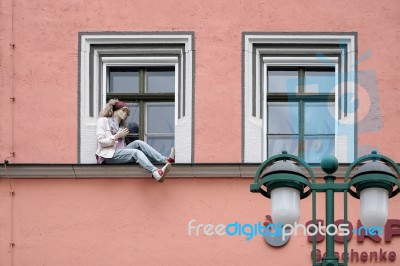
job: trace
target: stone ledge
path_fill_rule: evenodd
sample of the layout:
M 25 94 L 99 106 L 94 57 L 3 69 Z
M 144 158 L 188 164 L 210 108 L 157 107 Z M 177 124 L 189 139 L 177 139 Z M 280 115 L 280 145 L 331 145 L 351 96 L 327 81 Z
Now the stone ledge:
M 149 178 L 149 173 L 139 166 L 127 164 L 119 165 L 76 164 L 10 164 L 6 167 L 2 167 L 0 171 L 0 178 L 27 179 L 57 179 L 64 178 L 68 179 L 106 178 L 114 179 L 117 178 Z M 260 164 L 228 163 L 222 163 L 210 164 L 201 163 L 197 164 L 174 164 L 167 178 L 181 178 L 185 179 L 196 178 L 253 178 Z M 335 175 L 339 177 L 343 177 L 348 165 L 341 165 Z M 316 177 L 320 177 L 325 176 L 319 167 L 315 166 L 313 170 Z

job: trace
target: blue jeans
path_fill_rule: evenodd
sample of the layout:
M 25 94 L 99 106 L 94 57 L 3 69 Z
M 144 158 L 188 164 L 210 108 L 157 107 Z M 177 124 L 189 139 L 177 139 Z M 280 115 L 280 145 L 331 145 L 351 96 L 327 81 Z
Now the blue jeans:
M 123 149 L 119 150 L 114 153 L 113 157 L 105 160 L 106 164 L 128 163 L 132 162 L 136 162 L 152 174 L 158 168 L 153 165 L 150 161 L 160 162 L 162 163 L 166 163 L 166 157 L 162 155 L 148 144 L 140 140 L 135 140 L 129 144 Z

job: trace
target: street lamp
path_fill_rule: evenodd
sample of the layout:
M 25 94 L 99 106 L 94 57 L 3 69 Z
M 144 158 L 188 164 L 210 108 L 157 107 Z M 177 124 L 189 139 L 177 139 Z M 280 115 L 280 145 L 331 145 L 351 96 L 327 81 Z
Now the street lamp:
M 342 183 L 334 183 L 336 178 L 334 174 L 338 168 L 338 160 L 333 156 L 325 156 L 321 162 L 321 168 L 326 174 L 324 178 L 325 183 L 317 183 L 313 172 L 309 164 L 297 156 L 291 155 L 284 151 L 279 155 L 273 156 L 262 163 L 257 170 L 253 182 L 250 186 L 250 192 L 260 193 L 264 196 L 271 199 L 271 214 L 273 223 L 293 224 L 299 220 L 300 214 L 300 200 L 312 195 L 312 223 L 316 226 L 316 192 L 325 192 L 326 224 L 326 254 L 322 259 L 321 263 L 316 262 L 316 233 L 313 237 L 312 266 L 347 266 L 348 260 L 347 246 L 349 237 L 344 236 L 344 263 L 339 263 L 339 257 L 335 257 L 334 242 L 334 227 L 329 225 L 334 225 L 334 192 L 342 192 L 344 196 L 344 224 L 347 224 L 347 193 L 356 198 L 360 199 L 360 216 L 362 224 L 367 227 L 375 226 L 383 227 L 387 220 L 388 212 L 388 198 L 399 194 L 400 184 L 397 178 L 400 174 L 400 169 L 396 163 L 387 157 L 380 155 L 375 151 L 354 161 L 347 169 Z M 304 174 L 299 166 L 303 166 L 309 175 Z M 349 182 L 349 176 L 354 172 Z

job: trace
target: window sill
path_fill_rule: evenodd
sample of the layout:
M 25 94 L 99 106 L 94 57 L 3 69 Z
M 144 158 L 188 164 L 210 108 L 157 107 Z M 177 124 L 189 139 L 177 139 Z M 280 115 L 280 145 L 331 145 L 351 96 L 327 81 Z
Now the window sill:
M 132 179 L 149 178 L 150 174 L 141 167 L 137 165 L 126 164 L 118 165 L 77 164 L 10 164 L 0 170 L 0 178 L 25 179 L 91 179 L 89 178 L 98 179 L 107 178 L 112 179 L 127 178 Z M 224 163 L 208 164 L 174 164 L 167 178 L 183 179 L 200 178 L 209 178 L 213 179 L 224 178 L 253 178 L 260 164 L 236 163 L 222 164 Z M 335 175 L 342 178 L 349 164 L 342 164 L 339 168 Z M 321 177 L 325 175 L 318 166 L 313 166 L 313 170 L 316 177 Z

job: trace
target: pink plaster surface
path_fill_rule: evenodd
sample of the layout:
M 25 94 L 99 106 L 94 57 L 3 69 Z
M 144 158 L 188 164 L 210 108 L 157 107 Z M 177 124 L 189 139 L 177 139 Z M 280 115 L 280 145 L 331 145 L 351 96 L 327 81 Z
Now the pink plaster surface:
M 202 1 L 158 0 L 129 2 L 120 0 L 82 1 L 78 0 L 64 1 L 29 1 L 7 0 L 1 2 L 0 31 L 0 80 L 1 84 L 0 113 L 0 160 L 8 157 L 13 150 L 16 155 L 9 160 L 16 163 L 77 163 L 78 45 L 78 32 L 100 31 L 193 31 L 195 35 L 196 58 L 195 95 L 195 162 L 241 162 L 242 116 L 241 44 L 243 31 L 277 32 L 358 32 L 359 57 L 370 49 L 372 56 L 359 63 L 359 69 L 370 69 L 376 72 L 382 127 L 372 131 L 359 133 L 358 144 L 372 147 L 400 161 L 400 142 L 397 133 L 400 110 L 398 105 L 400 76 L 399 20 L 400 2 L 396 0 L 380 1 L 373 0 L 303 1 L 288 0 L 284 2 L 272 1 L 206 0 Z M 16 100 L 13 105 L 10 100 L 13 95 Z M 11 48 L 10 43 L 15 43 L 15 49 Z
M 373 70 L 376 74 L 382 127 L 368 132 L 358 132 L 358 146 L 367 145 L 400 162 L 400 141 L 398 135 L 400 85 L 400 21 L 399 16 L 400 2 L 396 0 L 318 1 L 272 1 L 207 0 L 199 1 L 161 0 L 136 1 L 96 1 L 4 0 L 0 5 L 0 162 L 9 156 L 12 150 L 16 155 L 8 160 L 14 163 L 77 163 L 78 75 L 78 33 L 96 31 L 193 31 L 195 35 L 195 162 L 240 162 L 242 131 L 242 32 L 358 32 L 359 57 L 371 50 L 371 56 L 358 64 L 359 70 Z M 195 218 L 198 223 L 255 223 L 262 220 L 269 211 L 269 202 L 260 195 L 249 193 L 250 180 L 169 180 L 162 184 L 147 180 L 11 180 L 16 196 L 9 197 L 9 182 L 0 178 L 0 265 L 215 265 L 309 265 L 311 246 L 303 237 L 293 238 L 284 248 L 274 249 L 265 244 L 260 237 L 248 242 L 242 237 L 188 237 L 188 222 Z M 394 251 L 400 256 L 400 238 L 395 238 L 392 242 L 375 244 L 368 240 L 360 245 L 353 238 L 349 247 L 362 251 L 385 249 Z M 395 198 L 390 203 L 390 217 L 400 219 L 399 199 Z M 302 203 L 302 222 L 308 221 L 310 216 L 309 199 Z M 352 200 L 350 206 L 350 220 L 354 222 L 358 214 L 358 202 Z M 368 104 L 369 98 L 360 94 L 360 104 Z
M 292 237 L 286 246 L 279 248 L 271 248 L 259 235 L 249 242 L 242 236 L 206 236 L 202 233 L 198 236 L 188 236 L 188 221 L 195 219 L 194 225 L 205 224 L 253 223 L 264 222 L 264 216 L 270 213 L 269 201 L 259 194 L 251 194 L 248 189 L 250 180 L 168 180 L 161 185 L 151 180 L 12 180 L 11 184 L 15 192 L 13 199 L 9 196 L 9 183 L 5 180 L 0 180 L 0 201 L 2 205 L 0 216 L 0 265 L 97 265 L 224 265 L 310 265 L 311 244 L 302 236 Z M 391 243 L 374 243 L 368 239 L 359 245 L 354 237 L 350 240 L 349 247 L 359 251 L 374 251 L 382 249 L 400 254 L 400 237 L 395 236 Z M 311 219 L 311 198 L 302 201 L 300 222 L 304 223 Z M 355 224 L 358 216 L 359 206 L 356 200 L 351 199 L 349 207 L 349 220 Z M 400 219 L 399 198 L 394 198 L 390 203 L 390 218 Z M 323 217 L 323 197 L 318 197 L 318 217 Z M 336 217 L 340 217 L 341 196 L 336 198 L 337 210 Z M 362 265 L 382 265 L 370 262 Z M 398 265 L 398 257 L 395 263 L 390 263 L 386 265 Z M 12 249 L 9 245 L 10 242 L 16 243 Z M 342 249 L 343 245 L 337 245 L 337 250 Z M 318 247 L 324 250 L 324 242 Z

